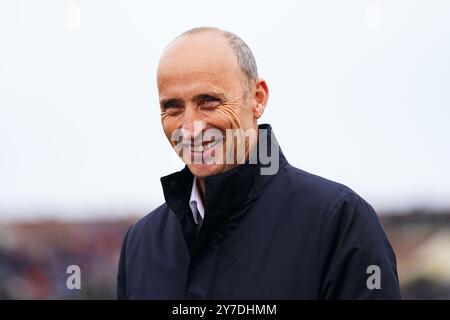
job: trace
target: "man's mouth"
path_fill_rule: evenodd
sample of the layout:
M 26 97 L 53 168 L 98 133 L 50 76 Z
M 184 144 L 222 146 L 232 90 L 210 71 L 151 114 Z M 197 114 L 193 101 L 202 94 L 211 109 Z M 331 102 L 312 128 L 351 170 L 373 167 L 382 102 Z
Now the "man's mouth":
M 221 142 L 219 140 L 215 140 L 203 144 L 201 145 L 184 145 L 184 148 L 190 152 L 205 152 L 213 148 Z

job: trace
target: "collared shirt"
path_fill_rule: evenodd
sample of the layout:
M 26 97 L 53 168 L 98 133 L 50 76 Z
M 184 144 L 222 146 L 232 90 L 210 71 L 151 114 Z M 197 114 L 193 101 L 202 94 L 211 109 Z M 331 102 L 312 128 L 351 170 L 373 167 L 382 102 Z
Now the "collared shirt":
M 198 185 L 197 181 L 198 181 L 197 177 L 194 177 L 193 182 L 190 199 L 189 201 L 189 205 L 191 209 L 195 223 L 198 224 L 203 220 L 204 216 L 204 208 L 203 204 L 198 187 Z

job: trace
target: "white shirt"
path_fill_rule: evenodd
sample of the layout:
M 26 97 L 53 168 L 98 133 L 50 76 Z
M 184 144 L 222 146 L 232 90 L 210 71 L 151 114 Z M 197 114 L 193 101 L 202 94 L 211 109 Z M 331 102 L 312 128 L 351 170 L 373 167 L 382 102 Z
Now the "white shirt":
M 204 217 L 204 208 L 203 204 L 198 187 L 197 180 L 199 180 L 195 177 L 194 176 L 190 199 L 189 201 L 189 205 L 191 209 L 195 223 L 198 224 L 199 222 L 198 215 L 202 220 Z

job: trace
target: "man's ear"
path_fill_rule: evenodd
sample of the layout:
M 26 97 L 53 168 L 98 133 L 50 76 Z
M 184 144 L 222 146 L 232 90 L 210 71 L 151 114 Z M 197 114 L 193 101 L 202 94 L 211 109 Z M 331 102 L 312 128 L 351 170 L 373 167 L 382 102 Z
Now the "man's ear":
M 253 111 L 255 119 L 259 119 L 263 114 L 268 101 L 269 93 L 268 87 L 266 81 L 262 79 L 257 79 L 255 83 L 254 96 L 255 103 Z

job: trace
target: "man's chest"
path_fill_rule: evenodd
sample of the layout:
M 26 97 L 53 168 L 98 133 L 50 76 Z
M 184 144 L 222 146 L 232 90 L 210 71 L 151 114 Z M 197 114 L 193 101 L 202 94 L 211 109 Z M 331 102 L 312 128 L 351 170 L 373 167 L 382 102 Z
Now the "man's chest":
M 240 215 L 235 215 L 236 219 L 216 225 L 214 230 L 201 230 L 202 242 L 196 244 L 191 254 L 184 245 L 173 245 L 184 240 L 181 225 L 176 234 L 165 235 L 166 239 L 161 242 L 166 244 L 158 246 L 146 260 L 147 266 L 139 277 L 145 281 L 145 292 L 152 292 L 152 296 L 160 296 L 161 298 L 216 299 L 288 298 L 315 298 L 318 293 L 318 278 L 317 239 L 318 234 L 308 226 L 293 219 L 292 212 L 284 212 L 279 206 L 271 211 L 258 211 L 256 206 Z M 208 227 L 207 214 L 204 226 Z

